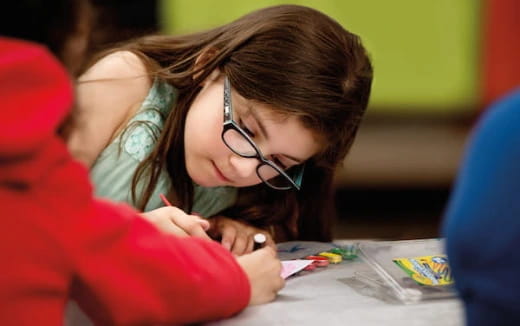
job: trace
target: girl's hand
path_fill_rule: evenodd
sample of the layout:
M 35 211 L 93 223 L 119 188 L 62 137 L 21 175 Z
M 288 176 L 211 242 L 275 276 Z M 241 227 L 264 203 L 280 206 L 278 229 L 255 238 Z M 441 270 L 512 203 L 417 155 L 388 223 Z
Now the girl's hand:
M 253 305 L 266 303 L 275 299 L 278 291 L 283 288 L 285 282 L 281 275 L 282 266 L 281 263 L 276 256 L 276 253 L 274 249 L 270 247 L 265 247 L 248 254 L 238 257 L 237 260 L 247 275 L 249 279 L 251 287 L 251 295 L 249 305 Z
M 209 229 L 210 225 L 208 221 L 195 215 L 189 215 L 177 207 L 168 206 L 166 207 L 162 207 L 142 214 L 140 215 L 153 224 L 159 229 L 165 233 L 174 234 L 178 236 L 193 236 L 210 240 L 210 238 L 205 231 Z
M 229 250 L 234 254 L 239 256 L 253 251 L 254 242 L 253 238 L 256 233 L 263 233 L 266 237 L 266 244 L 264 245 L 276 249 L 276 245 L 271 236 L 267 231 L 254 227 L 244 222 L 235 220 L 224 216 L 217 216 L 209 219 L 211 226 L 208 233 L 215 239 L 221 237 L 221 242 L 222 246 Z

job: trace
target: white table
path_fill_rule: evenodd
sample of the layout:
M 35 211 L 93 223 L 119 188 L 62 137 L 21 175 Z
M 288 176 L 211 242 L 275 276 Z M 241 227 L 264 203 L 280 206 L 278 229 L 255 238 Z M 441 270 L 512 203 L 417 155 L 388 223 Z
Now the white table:
M 432 325 L 455 326 L 464 325 L 464 319 L 461 301 L 455 298 L 429 301 L 406 305 L 391 300 L 375 298 L 368 287 L 356 287 L 354 273 L 368 270 L 367 265 L 359 259 L 351 261 L 344 261 L 339 264 L 300 273 L 287 279 L 285 288 L 280 292 L 276 300 L 264 305 L 248 307 L 244 311 L 232 318 L 206 324 L 211 325 L 231 326 L 236 325 L 258 326 L 273 325 L 310 325 L 331 326 L 335 325 L 392 326 L 421 326 Z

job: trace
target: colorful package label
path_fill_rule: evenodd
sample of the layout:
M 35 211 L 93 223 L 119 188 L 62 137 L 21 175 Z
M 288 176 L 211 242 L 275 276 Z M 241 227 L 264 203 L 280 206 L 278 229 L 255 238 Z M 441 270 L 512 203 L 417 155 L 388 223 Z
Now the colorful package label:
M 417 283 L 421 285 L 434 286 L 441 286 L 453 284 L 453 280 L 447 258 L 445 255 L 433 255 L 431 256 L 424 256 L 408 258 L 394 258 L 393 261 L 398 266 Z

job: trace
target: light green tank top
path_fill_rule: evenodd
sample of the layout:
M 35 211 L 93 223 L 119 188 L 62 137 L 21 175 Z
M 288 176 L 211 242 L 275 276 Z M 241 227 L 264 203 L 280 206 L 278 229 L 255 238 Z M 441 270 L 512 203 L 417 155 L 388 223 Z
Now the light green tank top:
M 135 116 L 128 122 L 127 126 L 136 121 L 142 121 L 146 123 L 135 124 L 106 147 L 97 159 L 91 169 L 90 174 L 91 179 L 95 186 L 95 195 L 113 200 L 125 202 L 135 207 L 136 203 L 131 200 L 131 190 L 132 178 L 139 163 L 145 159 L 155 146 L 156 140 L 164 125 L 165 118 L 174 106 L 176 98 L 176 92 L 172 85 L 156 80 Z M 236 197 L 236 188 L 228 187 L 220 187 L 206 188 L 194 184 L 194 200 L 193 211 L 207 217 L 214 215 L 234 204 Z M 157 185 L 150 200 L 146 206 L 145 211 L 152 210 L 164 206 L 159 196 L 160 193 L 167 194 L 172 186 L 167 171 L 163 170 L 160 175 Z M 137 197 L 142 193 L 142 187 L 137 186 Z

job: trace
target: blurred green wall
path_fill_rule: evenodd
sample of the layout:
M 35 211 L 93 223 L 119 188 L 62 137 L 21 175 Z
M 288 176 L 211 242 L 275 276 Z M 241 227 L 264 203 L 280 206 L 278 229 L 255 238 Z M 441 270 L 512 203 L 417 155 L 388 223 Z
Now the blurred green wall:
M 251 1 L 237 0 L 162 0 L 160 12 L 161 22 L 164 32 L 173 34 L 209 28 L 228 22 L 255 9 L 276 4 L 287 3 L 306 5 L 322 11 L 339 21 L 345 28 L 361 36 L 373 60 L 375 75 L 370 110 L 382 113 L 399 114 L 459 114 L 469 110 L 474 110 L 477 100 L 479 41 L 479 0 L 323 0 L 291 1 L 287 2 L 262 0 Z

